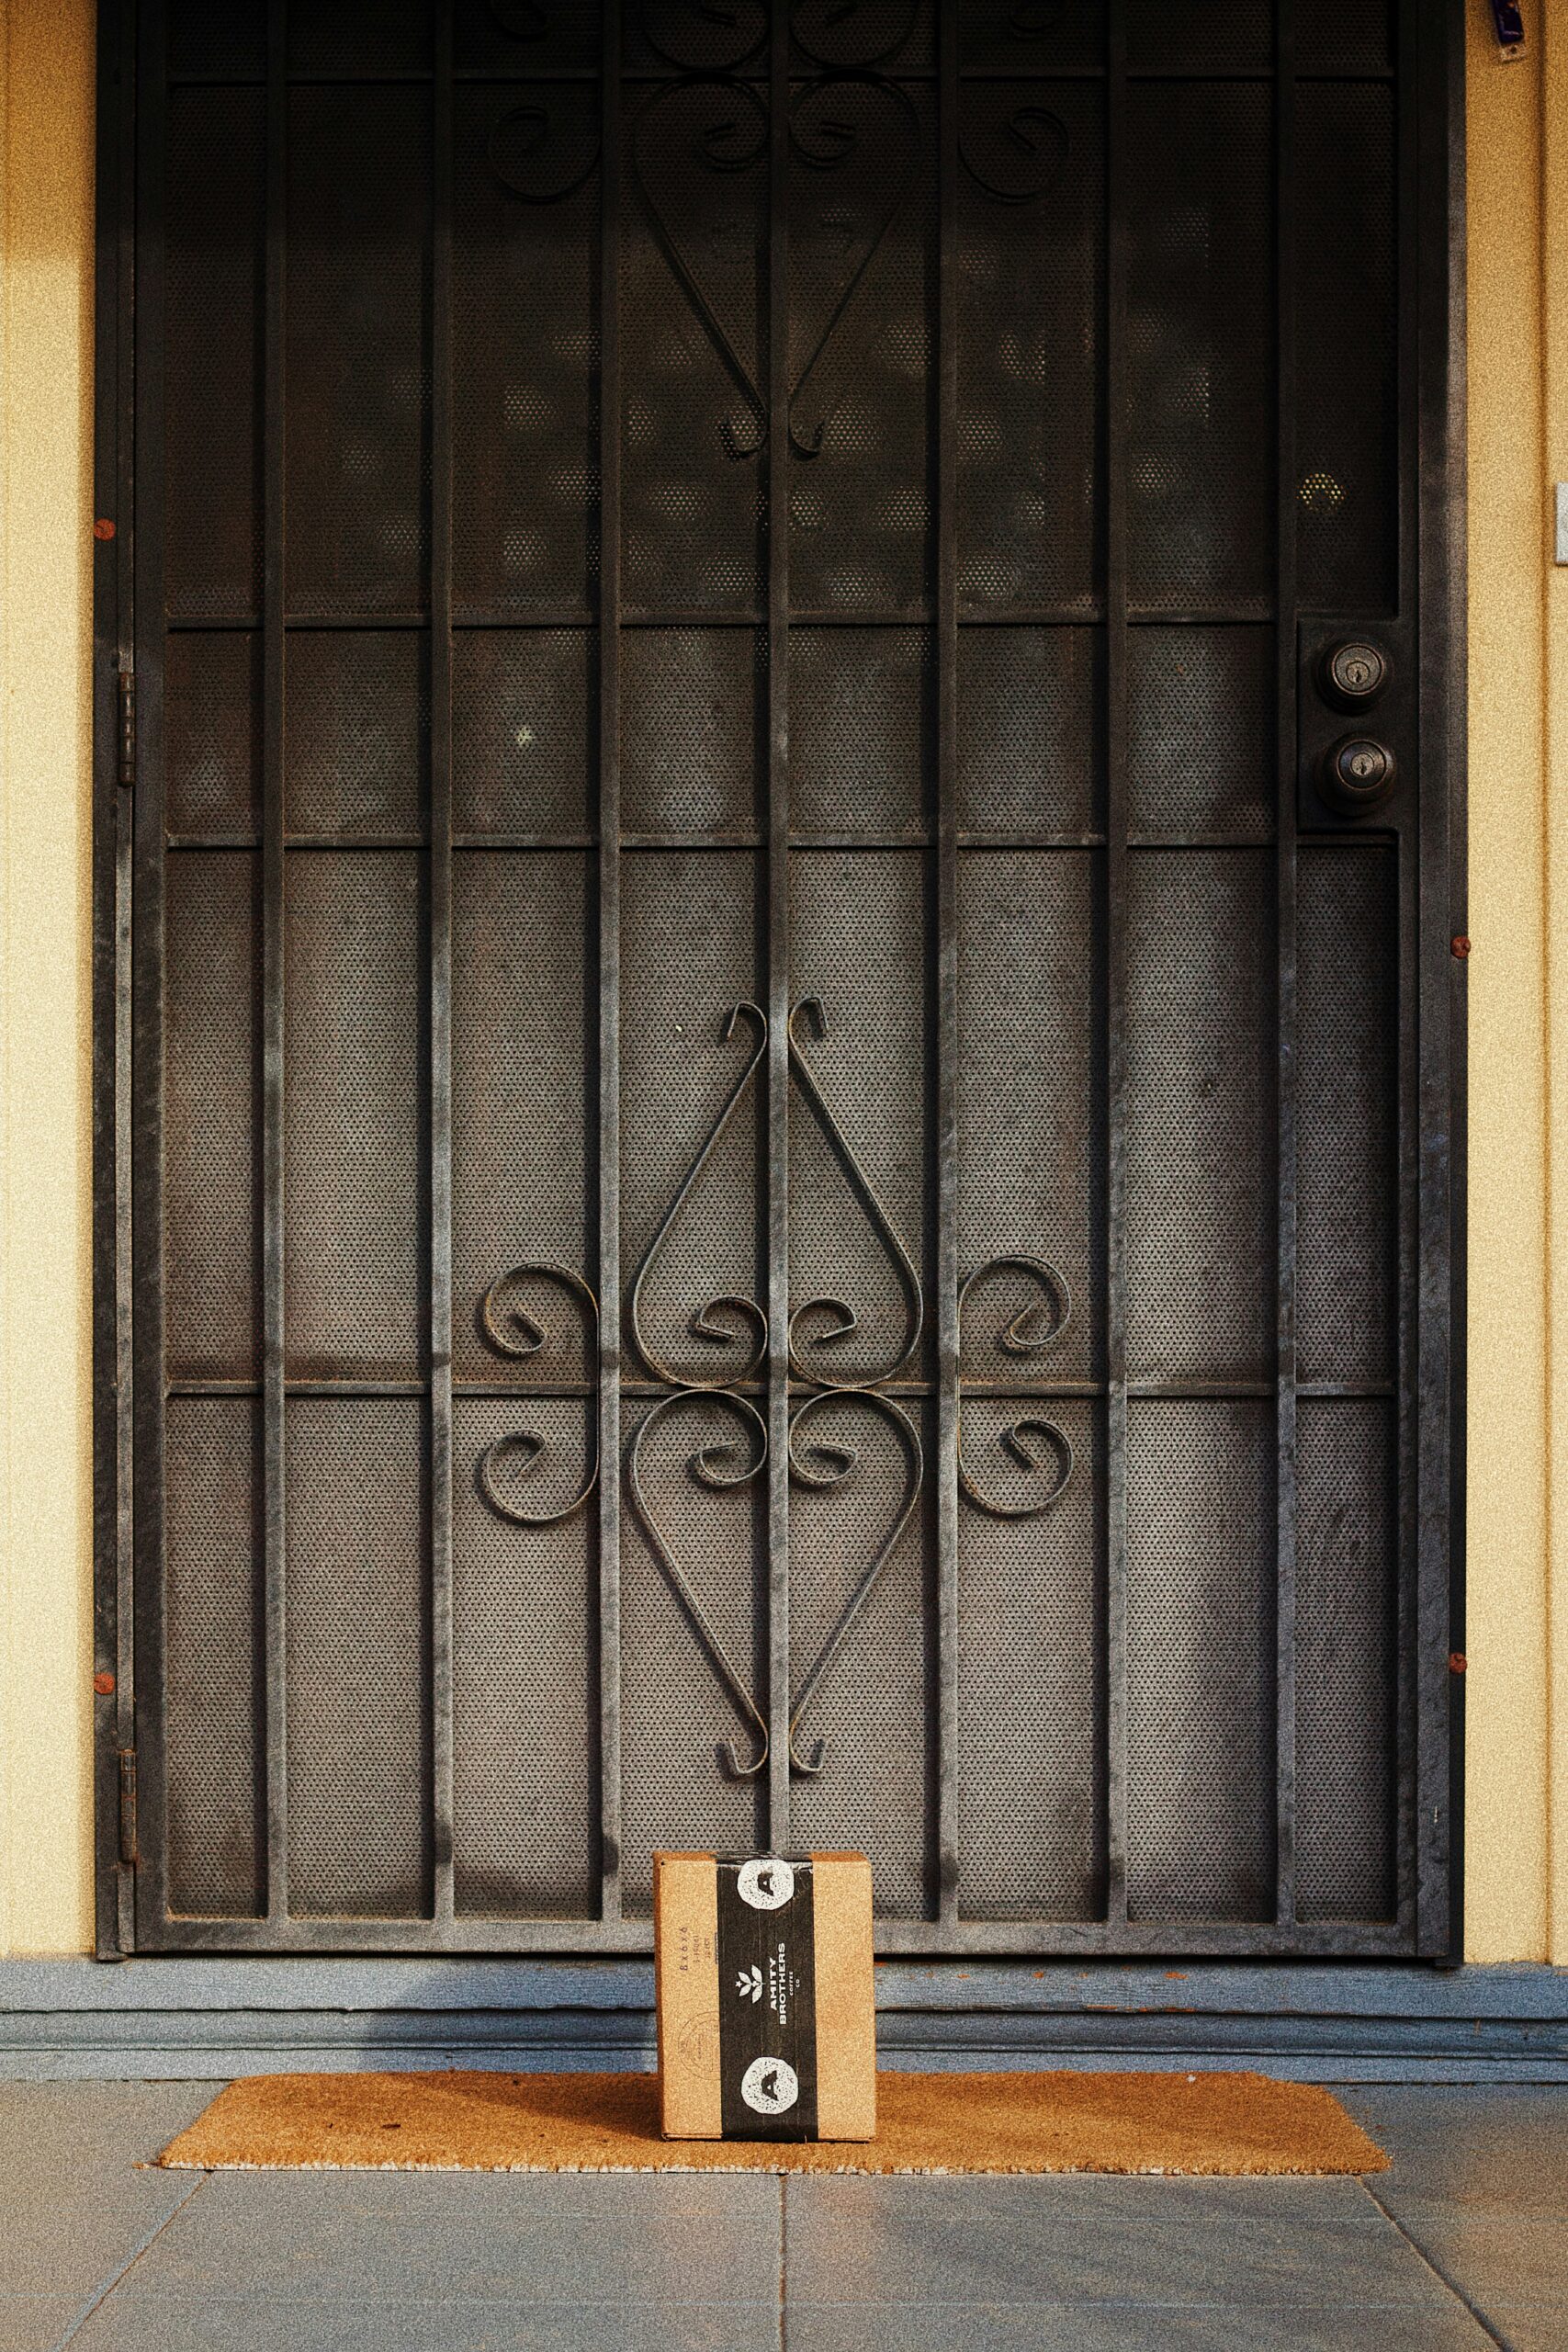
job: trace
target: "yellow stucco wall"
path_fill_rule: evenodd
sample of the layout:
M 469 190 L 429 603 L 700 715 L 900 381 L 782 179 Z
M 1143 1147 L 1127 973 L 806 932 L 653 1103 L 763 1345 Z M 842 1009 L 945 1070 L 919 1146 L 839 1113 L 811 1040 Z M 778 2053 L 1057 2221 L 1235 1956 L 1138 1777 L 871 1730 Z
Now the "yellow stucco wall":
M 1466 1942 L 1473 1959 L 1568 1959 L 1568 944 L 1554 951 L 1546 914 L 1552 889 L 1568 922 L 1568 574 L 1549 566 L 1548 484 L 1568 477 L 1568 10 L 1530 6 L 1531 56 L 1510 65 L 1496 58 L 1486 0 L 1472 0 L 1470 137 L 1472 791 L 1470 1513 Z M 73 1952 L 91 1944 L 89 1297 L 89 768 L 92 235 L 92 0 L 0 0 L 0 1953 Z
M 1551 1269 L 1568 1262 L 1568 954 L 1552 947 L 1549 904 L 1568 916 L 1568 772 L 1565 768 L 1564 574 L 1551 566 L 1551 483 L 1568 475 L 1562 345 L 1568 328 L 1568 266 L 1560 251 L 1568 222 L 1568 20 L 1558 8 L 1529 8 L 1530 53 L 1517 62 L 1498 56 L 1484 0 L 1471 0 L 1469 89 L 1470 831 L 1470 1323 L 1466 1888 L 1466 1950 L 1476 1960 L 1568 1958 L 1568 1283 Z M 1548 202 L 1547 155 L 1557 183 Z
M 93 11 L 90 0 L 0 0 L 0 1951 L 71 1951 L 91 1944 L 90 987 L 89 967 L 93 248 Z

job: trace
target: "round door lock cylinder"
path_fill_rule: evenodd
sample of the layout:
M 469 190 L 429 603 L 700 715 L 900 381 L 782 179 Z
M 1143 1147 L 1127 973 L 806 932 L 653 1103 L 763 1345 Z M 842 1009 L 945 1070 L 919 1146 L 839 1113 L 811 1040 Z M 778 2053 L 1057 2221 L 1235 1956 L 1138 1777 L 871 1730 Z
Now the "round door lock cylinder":
M 1327 649 L 1321 662 L 1321 684 L 1326 699 L 1344 709 L 1354 710 L 1369 707 L 1379 696 L 1389 681 L 1389 663 L 1382 649 L 1369 640 L 1347 640 Z
M 1368 736 L 1347 736 L 1333 746 L 1323 762 L 1321 779 L 1325 797 L 1337 807 L 1349 813 L 1360 814 L 1382 805 L 1392 794 L 1396 779 L 1395 755 L 1388 746 Z

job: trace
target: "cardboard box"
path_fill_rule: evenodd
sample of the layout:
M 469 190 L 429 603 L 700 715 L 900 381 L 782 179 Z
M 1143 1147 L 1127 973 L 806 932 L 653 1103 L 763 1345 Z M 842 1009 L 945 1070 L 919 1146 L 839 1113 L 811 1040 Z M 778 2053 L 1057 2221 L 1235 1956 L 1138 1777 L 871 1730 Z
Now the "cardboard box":
M 674 2138 L 869 2141 L 875 2134 L 875 2054 L 870 1866 L 865 1857 L 850 1853 L 721 1861 L 710 1854 L 661 1854 L 655 1856 L 656 1994 L 663 2134 Z

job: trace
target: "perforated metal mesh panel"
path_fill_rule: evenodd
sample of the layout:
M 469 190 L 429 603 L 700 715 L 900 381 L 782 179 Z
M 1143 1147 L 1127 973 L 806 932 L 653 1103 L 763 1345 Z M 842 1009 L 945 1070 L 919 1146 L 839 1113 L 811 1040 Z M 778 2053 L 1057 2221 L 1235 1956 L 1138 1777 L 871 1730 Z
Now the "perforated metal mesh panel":
M 647 628 L 627 632 L 622 654 L 623 814 L 627 831 L 657 837 L 706 835 L 745 839 L 756 829 L 755 783 L 760 704 L 761 647 L 750 630 Z
M 1271 1374 L 1276 1336 L 1272 1285 L 1276 1222 L 1273 1089 L 1275 952 L 1271 869 L 1259 854 L 1245 851 L 1146 851 L 1130 859 L 1127 910 L 1129 978 L 1126 1115 L 1126 1341 L 1130 1372 L 1149 1376 L 1244 1380 Z
M 1265 628 L 1140 627 L 1128 639 L 1128 809 L 1135 838 L 1156 842 L 1189 838 L 1228 840 L 1267 839 L 1274 831 L 1277 795 L 1273 632 Z
M 428 1908 L 431 1862 L 428 1600 L 423 1526 L 428 1512 L 422 1408 L 413 1400 L 298 1398 L 288 1415 L 288 1774 L 290 1903 L 300 1915 L 419 1917 Z
M 878 841 L 921 838 L 929 831 L 928 785 L 931 774 L 931 650 L 929 631 L 801 628 L 790 635 L 792 817 L 798 835 Z
M 1375 1919 L 1393 1917 L 1397 1899 L 1395 1863 L 1397 1550 L 1394 1522 L 1395 1469 L 1393 1416 L 1384 1399 L 1341 1398 L 1302 1402 L 1299 1430 L 1300 1539 L 1297 1700 L 1299 1905 L 1305 1919 Z
M 1393 862 L 1386 848 L 1314 848 L 1302 857 L 1299 902 L 1300 1104 L 1297 1218 L 1297 1341 L 1303 1378 L 1391 1381 L 1395 1372 L 1395 1307 L 1397 1295 L 1396 1059 L 1393 1034 L 1398 932 Z
M 260 694 L 262 647 L 259 632 L 181 631 L 169 635 L 164 678 L 166 743 L 165 817 L 171 834 L 254 836 L 260 819 L 262 751 Z
M 138 1935 L 152 1947 L 646 1950 L 656 1850 L 850 1848 L 868 1852 L 888 1951 L 1404 1953 L 1439 1948 L 1445 1919 L 1438 1652 L 1444 1586 L 1445 988 L 1440 667 L 1416 592 L 1441 570 L 1414 356 L 1431 326 L 1398 308 L 1442 174 L 1417 155 L 1425 11 L 1331 0 L 791 0 L 584 7 L 561 0 L 329 0 L 310 7 L 145 0 L 137 91 L 136 636 L 141 729 L 126 1019 L 132 1091 L 138 1741 L 146 1743 Z M 1363 635 L 1385 647 L 1395 792 L 1364 816 L 1329 805 L 1322 649 Z
M 455 1899 L 462 1913 L 591 1918 L 598 1904 L 596 1705 L 593 1693 L 595 1626 L 592 1531 L 582 1512 L 556 1528 L 525 1531 L 500 1519 L 484 1499 L 477 1472 L 486 1451 L 525 1426 L 548 1444 L 550 1454 L 529 1466 L 516 1451 L 496 1458 L 502 1495 L 526 1507 L 558 1507 L 579 1491 L 593 1453 L 590 1414 L 582 1404 L 557 1399 L 527 1406 L 478 1398 L 460 1404 L 454 1417 L 454 1798 Z
M 288 596 L 294 609 L 345 617 L 423 610 L 428 557 L 430 368 L 427 328 L 430 214 L 428 106 L 412 88 L 297 85 L 289 95 L 288 280 L 285 423 L 289 522 L 286 541 Z
M 1052 1403 L 1052 1419 L 1073 1451 L 1077 1476 L 1060 1507 L 1035 1521 L 966 1514 L 961 1532 L 959 1621 L 960 1823 L 965 1909 L 977 1919 L 1092 1921 L 1102 1917 L 1107 1894 L 1105 1488 L 1103 1429 L 1099 1407 L 1075 1400 Z M 965 1405 L 963 1431 L 966 1459 L 997 1499 L 1011 1507 L 1027 1505 L 1037 1488 L 1005 1443 L 1016 1410 L 995 1401 Z
M 286 958 L 285 1284 L 288 1358 L 300 1374 L 412 1374 L 423 1363 L 419 1304 L 427 1219 L 421 1165 L 424 1091 L 422 1074 L 422 860 L 413 853 L 299 852 L 288 857 L 285 910 Z
M 597 355 L 597 95 L 592 85 L 549 89 L 521 84 L 462 89 L 456 97 L 453 367 L 465 390 L 456 413 L 453 457 L 455 595 L 459 615 L 587 612 L 598 549 L 594 371 Z M 536 200 L 538 188 L 564 191 L 547 206 Z
M 254 853 L 187 851 L 169 858 L 165 904 L 164 1313 L 168 1366 L 174 1374 L 240 1381 L 255 1376 L 260 1356 L 259 994 L 256 970 L 259 863 Z
M 1393 610 L 1397 603 L 1397 347 L 1394 95 L 1389 85 L 1335 83 L 1303 86 L 1299 98 L 1297 217 L 1302 259 L 1298 296 L 1297 428 L 1299 561 L 1303 602 L 1316 607 L 1370 614 Z M 1356 354 L 1353 369 L 1342 364 L 1347 347 Z
M 165 196 L 168 251 L 165 288 L 165 601 L 172 616 L 239 619 L 259 612 L 261 600 L 260 473 L 263 453 L 259 379 L 264 198 L 263 104 L 259 91 L 192 88 L 170 94 Z
M 592 709 L 592 643 L 586 629 L 474 629 L 457 631 L 453 643 L 453 822 L 458 835 L 499 834 L 548 839 L 582 835 L 589 830 L 597 746 Z
M 1090 615 L 1099 609 L 1102 581 L 1097 560 L 1096 531 L 1101 488 L 1100 362 L 1102 349 L 1104 105 L 1092 85 L 989 79 L 966 85 L 960 95 L 960 169 L 956 232 L 961 264 L 958 588 L 964 611 L 1000 614 L 1031 605 Z
M 265 1829 L 260 1765 L 265 1750 L 261 1579 L 258 1573 L 258 1415 L 253 1400 L 183 1397 L 170 1403 L 166 1433 L 169 1498 L 164 1605 L 170 1767 L 167 1794 L 169 1900 L 175 1913 L 197 1917 L 254 1917 L 265 1904 Z
M 1274 603 L 1272 436 L 1265 427 L 1273 399 L 1274 294 L 1270 237 L 1270 112 L 1266 89 L 1244 84 L 1190 84 L 1175 105 L 1163 83 L 1134 84 L 1128 92 L 1129 189 L 1127 475 L 1129 594 L 1134 609 L 1151 612 L 1224 605 L 1238 614 L 1269 615 Z M 1152 49 L 1156 27 L 1169 25 L 1187 46 L 1207 15 L 1230 45 L 1245 36 L 1245 12 L 1224 5 L 1175 11 L 1159 0 L 1147 0 Z
M 286 821 L 290 833 L 342 839 L 418 840 L 423 837 L 429 720 L 427 646 L 420 631 L 293 631 L 288 643 L 285 792 Z
M 960 829 L 972 837 L 1010 841 L 1088 834 L 1103 822 L 1104 688 L 1101 633 L 1085 628 L 988 627 L 959 633 L 956 682 L 959 716 L 957 793 Z
M 1274 1688 L 1275 1465 L 1271 1415 L 1259 1404 L 1139 1400 L 1128 1406 L 1127 1550 L 1128 1902 L 1130 1916 L 1143 1920 L 1270 1919 L 1275 1905 Z

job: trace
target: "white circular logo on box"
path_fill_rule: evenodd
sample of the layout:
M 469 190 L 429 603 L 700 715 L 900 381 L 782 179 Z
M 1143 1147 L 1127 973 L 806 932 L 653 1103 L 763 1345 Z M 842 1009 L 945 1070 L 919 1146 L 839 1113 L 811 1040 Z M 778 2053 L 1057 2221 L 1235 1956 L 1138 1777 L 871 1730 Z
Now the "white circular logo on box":
M 750 1906 L 764 1911 L 777 1909 L 788 1902 L 795 1892 L 795 1874 L 791 1864 L 776 1858 L 763 1857 L 743 1862 L 738 1873 L 737 1885 L 739 1897 Z
M 743 2075 L 740 2087 L 743 2099 L 754 2111 L 771 2116 L 785 2112 L 796 2103 L 799 2094 L 798 2076 L 786 2061 L 763 2055 L 753 2061 Z

